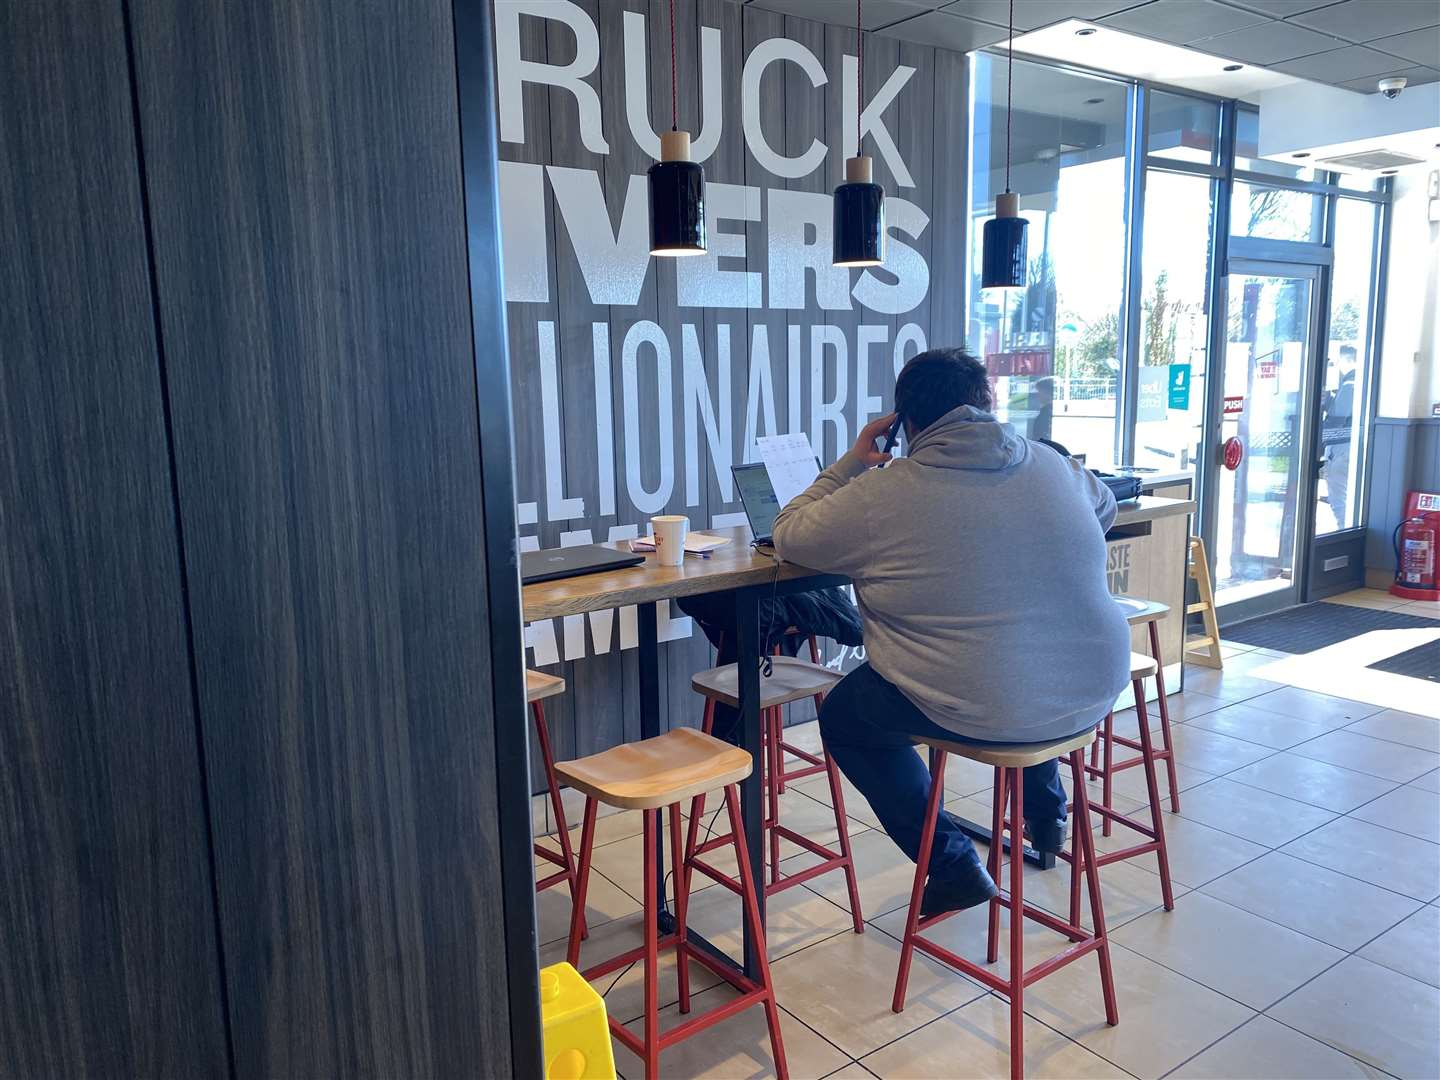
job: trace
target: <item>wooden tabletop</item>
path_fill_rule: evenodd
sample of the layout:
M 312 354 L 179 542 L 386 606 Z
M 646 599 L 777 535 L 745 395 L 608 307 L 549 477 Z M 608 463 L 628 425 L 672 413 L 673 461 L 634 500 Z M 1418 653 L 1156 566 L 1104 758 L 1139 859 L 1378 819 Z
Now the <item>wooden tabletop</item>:
M 750 531 L 743 527 L 704 530 L 707 534 L 728 537 L 731 543 L 717 550 L 707 559 L 687 556 L 681 567 L 659 566 L 653 553 L 639 566 L 527 585 L 522 588 L 523 617 L 527 622 L 673 598 L 773 583 L 778 568 L 780 581 L 819 576 L 821 572 L 787 562 L 778 562 L 772 549 L 758 550 L 750 546 Z M 1118 526 L 1194 512 L 1195 502 L 1146 496 L 1121 506 L 1114 525 Z M 628 552 L 629 540 L 600 545 Z
M 1192 500 L 1171 499 L 1152 496 L 1142 496 L 1138 499 L 1119 504 L 1117 516 L 1111 528 L 1174 516 L 1186 515 L 1196 512 L 1197 504 Z
M 714 551 L 709 558 L 686 557 L 681 567 L 660 566 L 652 552 L 640 566 L 525 585 L 522 590 L 523 616 L 526 622 L 755 585 L 767 585 L 776 580 L 777 568 L 780 581 L 817 576 L 821 573 L 792 563 L 778 561 L 772 549 L 757 550 L 750 546 L 750 531 L 744 527 L 703 530 L 709 535 L 729 537 L 731 543 Z M 629 540 L 599 545 L 628 551 Z

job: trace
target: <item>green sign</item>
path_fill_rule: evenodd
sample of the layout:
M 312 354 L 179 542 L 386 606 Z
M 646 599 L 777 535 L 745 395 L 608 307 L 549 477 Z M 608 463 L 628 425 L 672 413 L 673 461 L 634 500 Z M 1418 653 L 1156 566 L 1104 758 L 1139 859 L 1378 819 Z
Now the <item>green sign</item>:
M 1168 403 L 1170 408 L 1188 412 L 1190 395 L 1191 366 L 1187 364 L 1168 364 Z

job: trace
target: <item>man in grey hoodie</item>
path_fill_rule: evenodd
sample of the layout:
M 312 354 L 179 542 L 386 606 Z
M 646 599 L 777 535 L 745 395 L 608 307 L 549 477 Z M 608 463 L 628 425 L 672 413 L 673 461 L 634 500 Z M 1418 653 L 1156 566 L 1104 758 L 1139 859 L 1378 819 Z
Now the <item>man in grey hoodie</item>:
M 775 523 L 774 546 L 785 560 L 852 577 L 863 621 L 867 662 L 847 675 L 826 698 L 820 714 L 821 737 L 842 771 L 863 794 L 892 838 L 912 860 L 917 858 L 930 775 L 913 746 L 912 735 L 960 741 L 1012 743 L 1056 740 L 1096 726 L 1129 681 L 1130 632 L 1106 585 L 1104 536 L 1117 511 L 1111 492 L 1075 460 L 1021 437 L 991 414 L 991 390 L 982 363 L 958 349 L 935 349 L 912 358 L 896 380 L 896 409 L 904 421 L 907 455 L 895 460 L 875 446 L 895 417 L 882 417 L 863 429 L 854 447 L 785 507 Z M 974 906 L 997 892 L 976 851 L 953 817 L 941 811 L 922 908 L 924 915 Z M 1025 772 L 1023 811 L 1035 846 L 1054 852 L 1064 843 L 1066 800 L 1056 761 Z

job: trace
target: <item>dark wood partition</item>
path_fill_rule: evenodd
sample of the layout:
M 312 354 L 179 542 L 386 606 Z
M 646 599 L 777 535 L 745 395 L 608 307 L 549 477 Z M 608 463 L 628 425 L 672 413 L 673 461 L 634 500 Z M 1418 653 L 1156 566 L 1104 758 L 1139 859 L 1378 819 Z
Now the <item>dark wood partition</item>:
M 132 0 L 138 94 L 194 631 L 194 652 L 212 809 L 219 911 L 229 976 L 236 1073 L 241 1076 L 427 1076 L 512 1074 L 510 993 L 502 911 L 494 707 L 497 685 L 519 680 L 518 601 L 514 578 L 491 587 L 486 556 L 493 540 L 513 553 L 513 504 L 502 509 L 483 490 L 452 8 L 448 0 L 383 0 L 358 7 L 338 0 Z M 509 470 L 508 447 L 486 446 L 492 468 Z
M 0 1022 L 0 1073 L 9 1076 L 224 1076 L 228 1072 L 224 1015 L 175 517 L 121 6 L 76 0 L 0 4 L 0 463 Z

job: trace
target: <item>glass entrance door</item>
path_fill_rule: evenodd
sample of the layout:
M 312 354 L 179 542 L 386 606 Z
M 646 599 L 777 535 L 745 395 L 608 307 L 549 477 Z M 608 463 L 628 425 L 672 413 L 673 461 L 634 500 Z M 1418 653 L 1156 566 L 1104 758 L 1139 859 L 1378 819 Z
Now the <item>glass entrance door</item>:
M 1226 347 L 1222 362 L 1223 395 L 1220 435 L 1224 455 L 1218 467 L 1214 568 L 1217 603 L 1231 620 L 1299 603 L 1298 553 L 1309 529 L 1299 516 L 1311 478 L 1306 467 L 1307 406 L 1312 387 L 1315 273 L 1307 267 L 1276 269 L 1232 261 L 1228 278 Z

